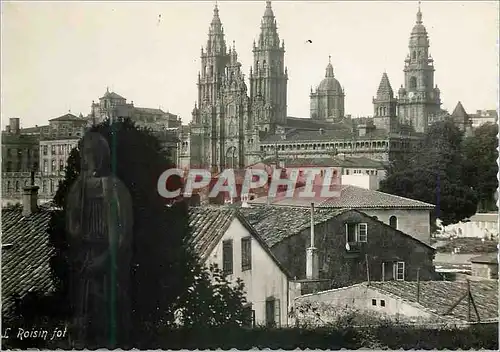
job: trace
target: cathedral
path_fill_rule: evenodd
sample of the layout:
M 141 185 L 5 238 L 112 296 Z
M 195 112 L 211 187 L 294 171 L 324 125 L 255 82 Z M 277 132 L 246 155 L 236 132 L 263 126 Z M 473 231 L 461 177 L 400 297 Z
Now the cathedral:
M 262 161 L 317 157 L 330 157 L 339 154 L 365 157 L 387 161 L 397 153 L 408 153 L 417 149 L 430 123 L 442 118 L 440 91 L 434 84 L 434 71 L 433 60 L 429 52 L 429 41 L 419 6 L 408 47 L 409 51 L 404 63 L 404 83 L 395 95 L 386 72 L 382 74 L 380 84 L 373 99 L 374 117 L 353 119 L 345 113 L 345 91 L 335 76 L 331 61 L 327 64 L 324 78 L 315 89 L 310 91 L 310 118 L 300 118 L 287 116 L 287 86 L 289 77 L 285 63 L 285 44 L 278 34 L 277 23 L 270 1 L 267 1 L 258 37 L 253 46 L 253 63 L 248 76 L 248 85 L 243 74 L 234 41 L 230 47 L 225 40 L 224 31 L 217 4 L 214 9 L 213 18 L 210 24 L 206 46 L 201 49 L 201 66 L 197 81 L 198 95 L 190 125 L 182 127 L 179 162 L 181 167 L 202 167 L 218 172 L 226 168 L 241 168 Z

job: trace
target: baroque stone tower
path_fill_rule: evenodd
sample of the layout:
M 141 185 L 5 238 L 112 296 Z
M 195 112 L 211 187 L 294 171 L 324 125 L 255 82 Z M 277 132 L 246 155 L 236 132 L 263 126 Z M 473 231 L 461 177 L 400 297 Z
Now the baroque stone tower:
M 261 131 L 274 131 L 277 124 L 285 124 L 287 113 L 287 86 L 288 76 L 287 69 L 284 64 L 284 41 L 280 41 L 278 33 L 276 20 L 271 5 L 271 1 L 266 1 L 266 7 L 264 15 L 261 22 L 261 29 L 257 45 L 254 40 L 253 49 L 254 59 L 253 66 L 250 70 L 250 98 L 252 105 L 253 119 L 255 123 Z
M 213 17 L 210 25 L 207 44 L 205 49 L 201 48 L 201 69 L 198 75 L 198 100 L 192 112 L 192 121 L 190 131 L 190 166 L 207 168 L 214 172 L 218 172 L 226 168 L 236 168 L 245 166 L 245 158 L 246 144 L 253 143 L 253 136 L 250 132 L 250 138 L 245 138 L 248 130 L 252 127 L 249 120 L 249 99 L 247 93 L 247 88 L 234 43 L 232 48 L 227 48 L 217 5 L 215 5 Z
M 441 102 L 439 89 L 434 84 L 434 70 L 433 60 L 429 52 L 429 41 L 427 32 L 422 20 L 422 15 L 419 4 L 416 22 L 411 33 L 409 44 L 409 53 L 405 61 L 404 73 L 405 79 L 404 88 L 402 85 L 398 93 L 399 97 L 398 102 L 399 111 L 398 114 L 402 123 L 412 125 L 417 132 L 425 132 L 428 127 L 430 117 L 439 114 Z
M 329 121 L 333 122 L 344 117 L 344 102 L 345 96 L 344 91 L 340 84 L 334 75 L 334 70 L 331 61 L 331 57 L 329 57 L 329 62 L 326 68 L 325 77 L 321 82 L 314 93 L 311 87 L 310 100 L 310 114 L 312 119 L 317 120 Z
M 394 132 L 398 127 L 397 106 L 398 102 L 394 95 L 387 73 L 384 71 L 377 92 L 376 97 L 373 98 L 374 114 L 373 120 L 376 127 L 381 129 L 385 129 L 390 132 Z

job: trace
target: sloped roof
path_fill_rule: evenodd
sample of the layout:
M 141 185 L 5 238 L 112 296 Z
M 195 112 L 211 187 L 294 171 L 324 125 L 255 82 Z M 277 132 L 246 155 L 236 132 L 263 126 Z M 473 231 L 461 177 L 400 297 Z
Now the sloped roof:
M 48 121 L 76 121 L 85 122 L 85 120 L 70 113 L 67 113 L 67 114 L 54 118 L 53 118 Z
M 498 264 L 498 253 L 496 252 L 492 253 L 489 253 L 474 257 L 470 259 L 470 262 L 473 263 L 495 264 Z
M 189 242 L 193 247 L 195 251 L 203 261 L 207 259 L 209 255 L 226 232 L 234 219 L 238 219 L 241 223 L 259 243 L 264 250 L 287 277 L 292 278 L 287 269 L 280 263 L 271 251 L 266 241 L 261 235 L 251 224 L 241 212 L 242 209 L 239 209 L 234 206 L 202 206 L 200 207 L 192 207 L 189 211 L 189 224 L 191 228 L 191 238 Z
M 154 108 L 150 108 L 134 107 L 134 110 L 142 114 L 147 114 L 158 115 L 167 114 L 163 110 Z
M 467 290 L 467 281 L 420 281 L 420 297 L 417 304 L 417 282 L 403 281 L 385 281 L 383 282 L 370 282 L 368 287 L 376 290 L 380 292 L 396 296 L 412 304 L 416 304 L 434 313 L 442 316 L 446 316 L 446 312 L 466 294 Z M 498 281 L 476 281 L 470 283 L 470 289 L 480 317 L 480 321 L 498 320 Z M 468 311 L 467 298 L 465 297 L 450 313 L 451 317 L 465 321 L 468 321 Z M 473 308 L 471 306 L 471 321 L 477 321 Z
M 99 99 L 101 99 L 105 98 L 118 99 L 125 99 L 125 98 L 114 92 L 110 92 L 108 90 L 104 95 L 104 96 Z
M 434 205 L 420 201 L 394 195 L 373 190 L 366 189 L 350 185 L 340 185 L 332 187 L 332 191 L 336 190 L 341 193 L 331 197 L 322 197 L 320 188 L 314 186 L 313 191 L 317 196 L 313 199 L 308 199 L 300 196 L 300 194 L 305 188 L 297 188 L 292 197 L 286 197 L 285 194 L 278 194 L 275 198 L 261 197 L 249 201 L 250 204 L 270 204 L 279 206 L 298 207 L 309 207 L 312 200 L 316 206 L 322 208 L 329 208 L 344 209 L 348 208 L 359 209 L 386 209 L 390 208 L 409 209 L 434 209 Z
M 2 314 L 13 306 L 12 294 L 18 294 L 22 297 L 32 290 L 40 290 L 47 293 L 54 288 L 52 281 L 49 259 L 53 250 L 49 247 L 47 230 L 51 214 L 48 205 L 39 207 L 39 211 L 26 218 L 22 216 L 22 207 L 16 206 L 2 209 Z
M 384 72 L 381 79 L 377 92 L 377 97 L 382 98 L 389 98 L 387 97 L 393 98 L 394 94 L 393 90 L 390 83 L 388 76 L 386 72 Z
M 450 115 L 456 120 L 467 120 L 469 119 L 469 115 L 466 112 L 461 102 L 459 101 L 456 106 L 452 114 Z
M 222 237 L 229 227 L 235 216 L 236 212 L 236 208 L 223 206 L 205 206 L 201 207 L 194 207 L 189 210 L 189 225 L 191 229 L 191 233 L 190 244 L 192 244 L 195 251 L 203 260 L 210 254 L 216 239 Z
M 272 205 L 268 206 L 257 206 L 249 208 L 242 208 L 238 210 L 256 230 L 270 248 L 287 238 L 297 234 L 304 230 L 310 228 L 310 209 L 304 208 L 277 207 Z M 384 227 L 388 228 L 396 234 L 412 240 L 433 250 L 436 250 L 432 246 L 399 230 L 395 229 L 387 224 L 364 213 L 355 209 L 341 209 L 315 208 L 314 215 L 314 224 L 318 225 L 347 212 L 355 212 L 372 221 L 380 224 Z
M 241 208 L 240 212 L 262 237 L 268 246 L 272 247 L 286 238 L 290 237 L 310 227 L 310 209 L 304 208 L 289 208 L 269 206 L 261 206 L 263 207 Z M 317 209 L 314 214 L 315 225 L 322 223 L 346 211 L 345 210 L 321 209 Z

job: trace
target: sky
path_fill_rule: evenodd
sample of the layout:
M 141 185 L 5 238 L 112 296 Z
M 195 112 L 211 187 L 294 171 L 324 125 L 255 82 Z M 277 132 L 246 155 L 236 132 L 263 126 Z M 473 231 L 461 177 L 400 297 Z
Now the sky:
M 88 115 L 92 101 L 103 95 L 107 87 L 141 107 L 160 108 L 180 116 L 185 124 L 189 122 L 197 95 L 196 81 L 200 65 L 200 48 L 206 45 L 209 25 L 213 15 L 214 1 L 182 2 L 83 2 L 2 2 L 1 37 L 1 105 L 2 129 L 11 117 L 20 117 L 22 127 L 46 124 L 49 119 L 70 113 Z M 285 64 L 288 68 L 288 116 L 309 117 L 309 94 L 311 86 L 317 86 L 324 77 L 330 54 L 336 78 L 345 88 L 345 111 L 355 117 L 373 115 L 372 100 L 384 71 L 388 74 L 392 87 L 396 91 L 403 81 L 404 60 L 408 53 L 409 36 L 416 19 L 418 3 L 414 1 L 360 2 L 272 1 L 280 38 L 285 41 Z M 435 82 L 441 90 L 443 107 L 451 112 L 459 100 L 470 114 L 479 109 L 496 109 L 498 100 L 498 2 L 422 1 L 421 9 L 430 40 L 430 50 L 435 66 Z M 260 22 L 266 6 L 265 1 L 218 1 L 227 44 L 235 42 L 242 68 L 247 77 L 253 59 L 251 48 L 260 31 Z

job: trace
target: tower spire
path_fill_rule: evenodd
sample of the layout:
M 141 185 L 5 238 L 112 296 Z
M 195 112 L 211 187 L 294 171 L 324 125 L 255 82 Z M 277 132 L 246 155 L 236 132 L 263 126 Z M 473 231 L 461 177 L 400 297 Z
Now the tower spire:
M 418 24 L 422 24 L 422 20 L 421 5 L 421 1 L 418 1 L 418 7 L 417 18 L 416 23 Z

